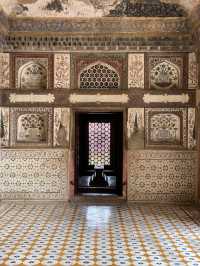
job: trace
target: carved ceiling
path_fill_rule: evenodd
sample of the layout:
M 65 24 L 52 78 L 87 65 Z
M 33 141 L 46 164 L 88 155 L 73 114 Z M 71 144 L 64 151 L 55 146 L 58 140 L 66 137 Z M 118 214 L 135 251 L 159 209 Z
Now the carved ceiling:
M 200 5 L 200 0 L 8 0 L 0 0 L 0 3 L 3 9 L 9 16 L 30 17 L 92 17 L 115 16 L 134 16 L 138 17 L 144 16 L 175 17 L 179 17 L 186 16 L 192 12 L 199 3 Z

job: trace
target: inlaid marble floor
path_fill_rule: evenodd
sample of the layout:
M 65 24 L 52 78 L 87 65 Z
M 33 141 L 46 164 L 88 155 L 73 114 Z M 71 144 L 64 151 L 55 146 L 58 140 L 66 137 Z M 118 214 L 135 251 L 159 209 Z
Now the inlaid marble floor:
M 54 265 L 58 266 L 65 265 L 77 266 L 81 265 L 85 266 L 130 265 L 149 265 L 200 266 L 200 216 L 198 210 L 192 207 L 141 205 L 119 205 L 101 206 L 59 203 L 45 204 L 31 203 L 25 204 L 8 204 L 0 208 L 1 212 L 0 219 L 0 265 L 30 265 L 45 266 Z

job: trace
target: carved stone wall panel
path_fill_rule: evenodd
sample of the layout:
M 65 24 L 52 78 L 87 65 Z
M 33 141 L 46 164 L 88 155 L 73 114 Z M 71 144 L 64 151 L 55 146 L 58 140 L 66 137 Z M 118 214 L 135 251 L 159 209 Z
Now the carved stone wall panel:
M 196 147 L 197 142 L 196 137 L 196 112 L 195 108 L 188 108 L 188 149 L 195 149 Z
M 197 89 L 198 87 L 198 64 L 197 60 L 196 55 L 195 53 L 189 53 L 189 61 L 188 78 L 188 88 L 191 89 Z
M 18 53 L 12 55 L 12 84 L 14 88 L 24 90 L 44 90 L 48 89 L 52 87 L 52 81 L 53 77 L 52 74 L 52 61 L 53 63 L 52 56 L 49 54 L 25 53 Z
M 174 53 L 174 54 L 170 53 L 172 54 L 149 54 L 147 57 L 147 73 L 149 73 L 146 77 L 147 84 L 148 88 L 153 89 L 160 89 L 164 90 L 171 89 L 186 89 L 187 87 L 187 59 L 186 54 L 182 54 L 182 55 Z
M 50 149 L 46 150 L 42 149 L 38 150 L 23 150 L 2 150 L 0 158 L 0 198 L 3 199 L 20 199 L 18 200 L 29 199 L 60 200 L 66 200 L 67 198 L 68 181 L 67 170 L 68 150 L 55 149 L 53 150 Z
M 1 65 L 0 70 L 0 89 L 8 89 L 10 86 L 10 55 L 7 53 L 0 53 L 0 67 Z
M 70 130 L 70 108 L 55 108 L 54 111 L 54 146 L 57 147 L 69 147 L 69 142 L 70 134 L 69 136 Z
M 55 54 L 54 57 L 54 88 L 59 89 L 69 89 L 70 87 L 70 54 L 67 54 L 61 53 L 59 54 Z
M 118 89 L 122 89 L 127 87 L 127 64 L 126 55 L 122 54 L 90 53 L 91 54 L 85 53 L 87 54 L 73 54 L 72 68 L 73 83 L 72 85 L 74 89 L 80 88 L 82 83 L 83 84 L 82 88 L 87 89 L 95 88 L 102 89 L 113 89 L 117 88 Z M 86 77 L 81 74 L 89 71 L 92 73 L 86 73 L 86 75 L 91 75 L 91 82 L 88 81 L 88 87 L 85 78 Z M 105 83 L 101 77 L 102 73 L 106 79 Z M 111 74 L 114 76 L 111 78 Z M 107 86 L 104 85 L 107 83 Z M 94 83 L 92 86 L 92 82 Z M 110 79 L 110 81 L 107 80 Z
M 9 145 L 9 125 L 10 127 L 9 122 L 9 108 L 4 107 L 0 107 L 0 149 L 4 147 L 8 147 Z
M 129 54 L 128 57 L 128 87 L 131 88 L 144 88 L 144 54 Z
M 128 111 L 127 131 L 128 137 L 128 149 L 132 150 L 137 149 L 143 149 L 144 147 L 144 108 L 129 108 Z
M 171 202 L 190 202 L 195 200 L 197 178 L 198 156 L 196 152 L 161 151 L 128 151 L 128 200 L 139 201 Z
M 38 107 L 34 107 L 30 108 L 26 107 L 22 108 L 11 108 L 11 146 L 13 147 L 17 146 L 18 147 L 33 147 L 37 146 L 42 147 L 50 147 L 52 144 L 52 123 L 53 119 L 52 114 L 52 108 Z
M 147 148 L 162 148 L 166 149 L 187 148 L 187 108 L 145 108 L 145 124 L 146 128 L 145 132 L 146 138 L 146 144 L 145 142 Z

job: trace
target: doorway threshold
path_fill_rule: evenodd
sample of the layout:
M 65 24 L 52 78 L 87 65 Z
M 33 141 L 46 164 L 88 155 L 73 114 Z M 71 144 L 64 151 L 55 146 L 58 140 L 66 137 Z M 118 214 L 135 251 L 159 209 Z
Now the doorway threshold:
M 103 194 L 97 193 L 83 193 L 73 197 L 70 201 L 70 202 L 80 204 L 100 205 L 117 205 L 126 203 L 126 199 L 124 197 L 116 195 L 117 194 L 107 194 L 101 193 Z

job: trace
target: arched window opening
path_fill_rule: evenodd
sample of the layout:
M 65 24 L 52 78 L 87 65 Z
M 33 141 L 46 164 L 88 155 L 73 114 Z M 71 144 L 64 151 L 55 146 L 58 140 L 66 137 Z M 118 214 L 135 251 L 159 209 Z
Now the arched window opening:
M 79 76 L 79 88 L 82 89 L 119 89 L 120 87 L 120 77 L 118 73 L 112 66 L 105 63 L 100 62 L 96 62 L 96 63 L 91 64 L 82 70 Z

